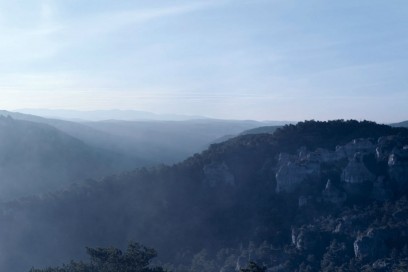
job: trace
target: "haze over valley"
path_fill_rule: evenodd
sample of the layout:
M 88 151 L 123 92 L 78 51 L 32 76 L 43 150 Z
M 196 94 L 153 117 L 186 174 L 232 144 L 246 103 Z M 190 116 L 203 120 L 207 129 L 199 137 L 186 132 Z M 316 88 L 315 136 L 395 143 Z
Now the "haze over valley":
M 129 171 L 143 166 L 147 167 L 164 163 L 170 164 L 178 162 L 206 148 L 212 143 L 224 137 L 230 138 L 242 132 L 269 123 L 264 123 L 253 121 L 234 121 L 205 119 L 178 121 L 167 121 L 147 120 L 141 121 L 109 120 L 96 122 L 84 121 L 78 122 L 46 118 L 14 112 L 2 111 L 0 116 L 2 125 L 1 136 L 2 161 L 1 168 L 2 192 L 0 199 L 7 200 L 36 193 L 50 192 L 56 189 L 61 189 L 74 182 L 79 182 L 91 178 L 99 178 L 122 171 Z

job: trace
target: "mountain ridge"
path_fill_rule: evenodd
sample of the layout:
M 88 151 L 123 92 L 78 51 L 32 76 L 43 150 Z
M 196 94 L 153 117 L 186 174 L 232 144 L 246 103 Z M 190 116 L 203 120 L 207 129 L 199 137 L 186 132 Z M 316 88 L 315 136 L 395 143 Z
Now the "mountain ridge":
M 131 238 L 158 249 L 161 262 L 176 271 L 234 271 L 237 267 L 245 267 L 246 252 L 258 257 L 255 251 L 266 240 L 264 250 L 281 249 L 272 257 L 267 255 L 255 261 L 263 262 L 271 268 L 281 266 L 288 271 L 301 270 L 302 264 L 319 270 L 325 254 L 335 254 L 327 249 L 336 237 L 343 237 L 341 241 L 347 249 L 344 256 L 349 256 L 338 265 L 354 265 L 360 268 L 369 263 L 370 258 L 387 258 L 392 250 L 388 247 L 367 259 L 359 256 L 372 253 L 361 251 L 366 244 L 361 244 L 361 250 L 353 251 L 353 243 L 372 239 L 364 236 L 372 221 L 355 227 L 355 232 L 348 233 L 340 229 L 337 236 L 332 227 L 327 231 L 307 228 L 308 223 L 318 226 L 319 218 L 341 217 L 341 213 L 347 210 L 356 215 L 365 213 L 365 209 L 373 205 L 372 198 L 387 191 L 376 190 L 377 183 L 367 183 L 364 177 L 357 183 L 347 181 L 352 172 L 347 168 L 350 163 L 363 163 L 367 169 L 379 169 L 379 173 L 372 173 L 376 178 L 384 174 L 386 187 L 377 187 L 394 190 L 399 195 L 390 195 L 391 199 L 381 203 L 395 205 L 406 193 L 406 187 L 394 187 L 398 184 L 408 184 L 407 176 L 397 169 L 408 169 L 404 164 L 388 164 L 388 158 L 405 152 L 404 147 L 408 139 L 408 130 L 367 122 L 337 120 L 330 122 L 309 121 L 280 128 L 273 134 L 242 135 L 223 143 L 213 145 L 207 150 L 173 166 L 158 166 L 112 176 L 98 182 L 90 181 L 86 184 L 39 198 L 23 201 L 16 201 L 1 207 L 3 216 L 11 213 L 30 214 L 30 224 L 37 232 L 27 228 L 16 218 L 5 222 L 6 228 L 0 234 L 0 238 L 7 237 L 4 247 L 21 244 L 27 246 L 18 250 L 21 259 L 26 259 L 30 265 L 42 266 L 65 262 L 72 258 L 82 258 L 81 251 L 82 246 L 123 246 Z M 327 155 L 346 152 L 331 163 L 323 162 L 318 164 L 320 173 L 317 177 L 311 172 L 300 172 L 293 190 L 277 190 L 281 160 L 288 160 L 286 166 L 307 167 L 315 165 L 315 151 L 326 148 Z M 34 241 L 47 241 L 42 247 L 43 253 L 32 254 L 35 243 L 28 247 L 25 237 L 33 237 Z M 359 153 L 365 150 L 366 144 L 372 143 L 361 161 L 356 161 L 347 151 Z M 0 266 L 9 268 L 23 265 L 9 260 L 1 259 Z M 384 156 L 376 162 L 373 151 L 378 144 Z M 314 237 L 322 243 L 316 247 L 307 237 Z M 64 244 L 64 250 L 57 252 L 53 250 L 57 244 Z M 213 268 L 203 270 L 198 261 Z M 399 233 L 405 228 L 395 227 L 392 231 Z M 393 177 L 389 169 L 396 169 L 397 176 Z M 388 242 L 378 235 L 378 243 Z M 347 194 L 348 200 L 343 202 L 343 191 Z M 357 235 L 357 228 L 364 232 L 361 237 Z M 9 230 L 15 230 L 19 235 L 12 234 Z M 396 205 L 391 213 L 399 211 Z M 292 178 L 287 176 L 288 185 Z M 308 258 L 313 253 L 315 258 Z
M 130 162 L 130 159 L 115 153 L 101 149 L 97 149 L 87 145 L 80 140 L 62 132 L 54 127 L 46 124 L 16 119 L 0 116 L 0 162 L 1 196 L 2 200 L 15 197 L 50 191 L 63 187 L 73 182 L 93 177 L 95 178 L 125 170 L 138 165 L 137 161 Z
M 397 122 L 399 123 L 394 123 L 390 124 L 390 126 L 397 127 L 408 127 L 408 119 L 407 121 Z
M 137 160 L 141 161 L 145 161 L 144 166 L 160 163 L 176 163 L 206 148 L 216 139 L 231 133 L 238 134 L 247 129 L 254 128 L 263 124 L 256 121 L 246 120 L 217 120 L 209 119 L 182 121 L 120 121 L 116 120 L 95 122 L 74 122 L 65 120 L 51 119 L 30 115 L 5 111 L 0 111 L 0 115 L 7 116 L 11 116 L 16 119 L 26 120 L 43 123 L 53 126 L 62 131 L 85 142 L 87 144 L 99 148 L 107 149 L 111 151 L 133 157 Z

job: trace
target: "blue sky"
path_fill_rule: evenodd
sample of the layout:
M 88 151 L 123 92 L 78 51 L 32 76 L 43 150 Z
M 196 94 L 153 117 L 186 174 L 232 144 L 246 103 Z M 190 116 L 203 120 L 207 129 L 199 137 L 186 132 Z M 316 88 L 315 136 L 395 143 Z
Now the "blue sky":
M 408 1 L 389 1 L 265 0 L 130 1 L 84 0 L 36 0 L 0 1 L 0 109 L 41 108 L 94 110 L 99 109 L 133 109 L 164 113 L 190 114 L 233 119 L 288 120 L 350 118 L 390 122 L 408 119 Z

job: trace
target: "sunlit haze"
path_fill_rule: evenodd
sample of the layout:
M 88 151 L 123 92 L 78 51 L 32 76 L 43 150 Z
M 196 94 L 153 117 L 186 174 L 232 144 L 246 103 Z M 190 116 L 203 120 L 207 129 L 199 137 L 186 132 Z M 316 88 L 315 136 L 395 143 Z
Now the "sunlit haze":
M 36 108 L 91 110 L 106 109 L 140 110 L 158 113 L 183 114 L 235 119 L 278 120 L 330 119 L 341 118 L 366 119 L 381 122 L 395 122 L 408 119 L 408 59 L 408 1 L 281 1 L 277 0 L 135 1 L 78 0 L 66 1 L 43 0 L 39 1 L 23 0 L 19 1 L 0 1 L 0 108 L 9 110 Z

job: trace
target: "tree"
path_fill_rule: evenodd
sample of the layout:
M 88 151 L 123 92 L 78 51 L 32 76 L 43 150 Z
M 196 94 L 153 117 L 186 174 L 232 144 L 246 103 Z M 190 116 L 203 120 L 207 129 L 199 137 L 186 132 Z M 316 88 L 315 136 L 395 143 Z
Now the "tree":
M 39 269 L 32 268 L 29 272 L 119 272 L 164 272 L 163 268 L 159 267 L 150 267 L 150 260 L 157 256 L 157 252 L 153 249 L 146 247 L 134 242 L 130 242 L 125 253 L 118 249 L 113 247 L 107 248 L 87 248 L 87 253 L 90 257 L 90 263 L 77 262 L 71 261 L 71 263 L 67 265 L 64 264 L 62 267 Z
M 262 267 L 253 262 L 250 262 L 248 265 L 248 267 L 244 269 L 240 269 L 240 272 L 266 272 L 266 267 Z

